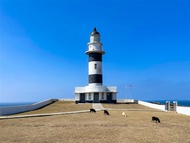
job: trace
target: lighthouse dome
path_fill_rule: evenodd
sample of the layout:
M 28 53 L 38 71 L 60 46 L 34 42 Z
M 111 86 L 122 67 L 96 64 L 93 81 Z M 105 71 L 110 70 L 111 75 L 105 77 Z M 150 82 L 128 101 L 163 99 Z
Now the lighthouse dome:
M 93 31 L 90 35 L 92 36 L 95 35 L 100 35 L 99 31 L 98 33 L 95 27 Z

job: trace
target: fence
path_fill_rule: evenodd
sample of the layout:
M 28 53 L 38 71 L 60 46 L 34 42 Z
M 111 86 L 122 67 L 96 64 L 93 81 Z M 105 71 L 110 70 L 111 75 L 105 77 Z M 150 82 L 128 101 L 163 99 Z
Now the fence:
M 165 111 L 170 111 L 170 101 L 166 101 L 166 104 L 164 105 L 159 105 L 155 104 L 142 101 L 138 100 L 138 104 L 139 104 L 150 107 L 151 108 L 153 108 Z M 177 101 L 174 101 L 173 104 L 173 111 L 177 113 L 184 114 L 190 116 L 190 107 L 185 107 L 179 106 L 177 105 Z
M 47 100 L 33 104 L 20 106 L 3 107 L 0 107 L 0 116 L 5 115 L 7 115 L 19 113 L 33 110 L 37 109 L 52 103 L 56 101 L 58 101 L 58 99 L 49 99 Z
M 185 107 L 176 105 L 178 104 L 177 101 L 173 101 L 173 111 L 177 113 L 184 114 L 190 116 L 190 107 Z

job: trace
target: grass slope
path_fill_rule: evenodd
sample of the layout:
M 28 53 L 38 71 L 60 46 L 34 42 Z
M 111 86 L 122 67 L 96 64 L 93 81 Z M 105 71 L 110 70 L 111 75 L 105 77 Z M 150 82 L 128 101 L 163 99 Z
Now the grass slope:
M 162 112 L 158 110 L 151 109 L 140 105 L 132 104 L 103 104 L 103 106 L 107 108 L 111 108 L 113 110 L 109 110 L 110 116 L 105 116 L 102 111 L 95 113 L 87 113 L 64 115 L 44 117 L 24 118 L 16 119 L 0 120 L 0 141 L 4 143 L 15 142 L 23 143 L 30 142 L 43 143 L 48 142 L 53 143 L 57 142 L 70 143 L 160 143 L 158 142 L 167 143 L 190 143 L 190 117 L 183 115 L 174 113 Z M 44 112 L 56 112 L 72 110 L 87 110 L 92 106 L 89 104 L 74 104 L 70 102 L 64 103 L 58 102 L 39 110 L 40 113 Z M 158 116 L 162 122 L 160 124 L 151 122 L 151 116 Z M 125 117 L 121 115 L 124 110 L 128 117 Z M 128 109 L 136 109 L 135 111 Z

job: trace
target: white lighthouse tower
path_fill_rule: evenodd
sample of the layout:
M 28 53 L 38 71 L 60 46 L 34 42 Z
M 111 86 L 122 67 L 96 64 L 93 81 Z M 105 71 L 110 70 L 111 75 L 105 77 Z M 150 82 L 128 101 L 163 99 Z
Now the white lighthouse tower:
M 102 84 L 102 55 L 106 53 L 102 50 L 102 43 L 100 41 L 100 36 L 99 32 L 96 31 L 96 28 L 94 28 L 94 30 L 90 35 L 90 42 L 88 44 L 88 51 L 87 49 L 86 53 L 89 57 L 88 69 L 89 79 L 89 86 L 103 85 Z
M 92 103 L 97 103 L 101 102 L 106 103 L 116 103 L 116 95 L 117 91 L 115 86 L 103 86 L 102 65 L 102 55 L 106 53 L 102 50 L 102 45 L 103 45 L 100 41 L 100 33 L 98 33 L 95 27 L 94 29 L 90 35 L 90 41 L 88 44 L 88 49 L 86 52 L 86 53 L 88 56 L 88 86 L 82 87 L 76 87 L 75 90 L 75 102 L 78 103 L 83 103 L 87 102 Z

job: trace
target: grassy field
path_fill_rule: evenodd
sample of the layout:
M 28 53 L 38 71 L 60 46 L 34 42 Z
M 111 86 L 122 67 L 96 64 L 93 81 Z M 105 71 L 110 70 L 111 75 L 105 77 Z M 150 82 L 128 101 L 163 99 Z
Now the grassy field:
M 62 112 L 77 111 L 83 110 L 87 110 L 91 108 L 91 104 L 76 104 L 72 101 L 58 101 L 60 102 L 56 102 L 45 107 L 37 110 L 26 112 L 12 115 L 10 116 L 21 115 L 25 115 L 36 114 L 49 113 Z
M 57 143 L 61 142 L 66 143 L 190 143 L 190 117 L 180 114 L 163 112 L 135 104 L 103 104 L 104 108 L 109 108 L 112 110 L 109 110 L 110 116 L 103 115 L 103 110 L 96 113 L 87 113 L 64 115 L 53 116 L 43 117 L 23 118 L 0 120 L 0 141 L 3 143 L 15 142 L 24 143 L 29 142 L 34 143 Z M 49 112 L 47 113 L 56 112 L 84 110 L 88 110 L 91 106 L 91 104 L 74 104 L 70 102 L 58 102 L 39 110 L 28 113 L 27 114 L 35 113 L 36 112 L 40 113 Z M 160 118 L 161 122 L 160 124 L 158 123 L 151 122 L 151 116 L 156 116 Z M 126 112 L 127 117 L 121 116 L 122 112 Z

